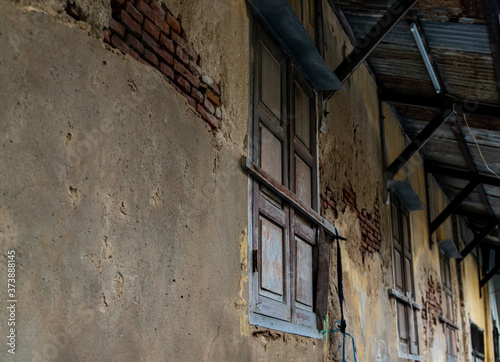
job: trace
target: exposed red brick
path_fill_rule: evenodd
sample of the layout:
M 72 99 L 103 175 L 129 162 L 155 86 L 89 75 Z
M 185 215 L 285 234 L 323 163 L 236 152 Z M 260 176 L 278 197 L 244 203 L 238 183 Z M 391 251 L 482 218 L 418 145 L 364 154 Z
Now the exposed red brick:
M 171 67 L 166 64 L 162 62 L 160 62 L 160 71 L 166 76 L 171 79 L 175 78 L 174 77 L 174 71 Z
M 142 40 L 145 46 L 151 50 L 155 51 L 156 48 L 159 48 L 159 46 L 157 42 L 146 32 L 143 32 L 142 36 Z
M 209 89 L 207 89 L 206 94 L 207 97 L 214 105 L 219 106 L 220 106 L 220 101 L 219 97 L 218 97 Z
M 204 100 L 203 94 L 196 89 L 194 88 L 192 88 L 191 93 L 192 96 L 197 102 L 198 103 L 202 104 Z
M 152 11 L 152 10 L 149 6 L 144 0 L 136 0 L 135 2 L 135 6 L 143 15 L 148 16 Z
M 179 75 L 178 74 L 175 79 L 177 83 L 182 89 L 188 93 L 190 92 L 191 88 L 191 87 L 188 81 L 183 77 Z
M 80 12 L 76 6 L 69 4 L 68 5 L 65 9 L 66 12 L 69 16 L 78 21 L 81 19 Z
M 214 83 L 213 84 L 211 87 L 211 91 L 212 90 L 214 94 L 220 97 L 221 95 L 220 89 L 218 85 Z
M 166 21 L 172 30 L 178 34 L 182 33 L 181 32 L 181 27 L 179 22 L 169 13 L 167 13 L 166 16 Z
M 206 96 L 205 97 L 203 105 L 204 107 L 209 113 L 214 114 L 215 110 L 215 108 L 211 102 L 210 102 Z
M 151 0 L 150 4 L 149 4 L 152 10 L 153 10 L 157 13 L 164 19 L 165 19 L 165 12 L 161 6 L 160 2 L 156 0 Z
M 140 36 L 142 31 L 140 24 L 133 20 L 131 16 L 124 10 L 123 9 L 120 13 L 120 18 L 128 29 L 132 31 L 136 35 Z
M 196 110 L 200 113 L 202 118 L 209 123 L 212 128 L 219 128 L 220 124 L 219 120 L 206 111 L 205 108 L 202 107 L 201 104 L 197 104 L 196 106 Z
M 222 115 L 220 107 L 217 107 L 215 110 L 215 114 L 216 118 L 221 119 L 222 117 Z
M 113 34 L 112 33 L 111 39 L 111 43 L 115 48 L 119 49 L 122 53 L 131 55 L 133 58 L 138 59 L 140 58 L 138 54 L 122 41 L 117 35 Z
M 151 52 L 147 49 L 145 49 L 144 54 L 144 59 L 156 67 L 159 63 L 159 61 L 156 55 Z
M 109 23 L 109 27 L 112 31 L 123 39 L 124 37 L 125 31 L 125 27 L 114 19 L 112 18 Z
M 185 52 L 178 46 L 176 48 L 176 54 L 178 59 L 181 60 L 184 65 L 189 65 L 189 58 Z
M 143 29 L 148 33 L 157 41 L 159 40 L 160 33 L 160 29 L 155 25 L 148 19 L 146 19 L 143 26 Z
M 191 84 L 197 88 L 198 88 L 200 84 L 200 80 L 196 77 L 179 62 L 176 59 L 174 62 L 174 70 L 179 73 L 187 79 Z
M 173 65 L 174 61 L 174 59 L 172 55 L 162 49 L 158 48 L 155 49 L 155 50 L 158 56 L 169 65 Z
M 135 50 L 136 50 L 139 55 L 142 55 L 144 52 L 144 47 L 140 41 L 132 35 L 133 34 L 128 33 L 125 39 L 126 44 L 130 46 Z
M 191 60 L 189 63 L 189 68 L 192 73 L 196 76 L 200 78 L 201 78 L 202 74 L 202 70 L 201 69 L 195 62 Z
M 130 2 L 126 2 L 124 8 L 127 13 L 134 19 L 139 23 L 142 24 L 144 17 L 139 10 L 136 9 Z
M 160 43 L 163 48 L 167 50 L 172 54 L 174 53 L 174 46 L 173 41 L 163 34 L 161 34 L 160 39 Z
M 110 42 L 111 44 L 111 30 L 108 29 L 104 29 L 103 32 L 103 37 L 105 42 L 109 44 Z

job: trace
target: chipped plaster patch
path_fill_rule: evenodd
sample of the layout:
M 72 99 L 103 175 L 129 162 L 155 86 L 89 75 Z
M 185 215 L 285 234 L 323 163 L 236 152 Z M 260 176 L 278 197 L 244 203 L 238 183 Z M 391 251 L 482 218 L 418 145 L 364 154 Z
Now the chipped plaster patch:
M 237 302 L 235 303 L 238 315 L 240 319 L 240 332 L 242 336 L 248 336 L 249 334 L 248 302 L 244 298 L 244 292 L 248 285 L 248 249 L 247 232 L 247 228 L 241 233 L 240 242 L 240 265 L 241 271 L 240 275 L 239 298 Z

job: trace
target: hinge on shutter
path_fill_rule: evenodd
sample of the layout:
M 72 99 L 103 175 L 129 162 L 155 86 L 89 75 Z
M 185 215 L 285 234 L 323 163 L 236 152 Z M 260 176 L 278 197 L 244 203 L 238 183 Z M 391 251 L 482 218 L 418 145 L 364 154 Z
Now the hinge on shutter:
M 253 272 L 257 272 L 258 271 L 257 250 L 252 250 L 252 260 Z

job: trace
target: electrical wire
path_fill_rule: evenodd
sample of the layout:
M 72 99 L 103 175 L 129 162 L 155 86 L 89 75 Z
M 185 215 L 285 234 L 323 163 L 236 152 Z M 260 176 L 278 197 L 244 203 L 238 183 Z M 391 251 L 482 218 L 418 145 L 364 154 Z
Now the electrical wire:
M 480 156 L 487 170 L 493 174 L 496 177 L 500 179 L 500 175 L 498 174 L 490 168 L 486 160 L 485 159 L 475 136 L 472 132 L 467 121 L 467 118 L 465 112 L 463 114 L 463 118 L 469 132 L 475 143 Z M 458 114 L 455 109 L 455 103 L 453 103 L 453 113 Z M 456 97 L 449 96 L 451 97 L 456 99 Z

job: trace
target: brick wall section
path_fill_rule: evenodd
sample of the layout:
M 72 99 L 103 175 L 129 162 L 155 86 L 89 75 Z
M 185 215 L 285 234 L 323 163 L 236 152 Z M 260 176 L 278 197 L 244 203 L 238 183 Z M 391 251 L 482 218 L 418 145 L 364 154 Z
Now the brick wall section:
M 360 225 L 362 238 L 361 239 L 361 248 L 363 252 L 371 255 L 375 252 L 379 252 L 381 248 L 380 218 L 379 209 L 379 205 L 378 190 L 374 205 L 374 209 L 373 216 L 366 211 L 368 210 L 362 209 L 360 213 L 356 205 L 356 197 L 351 185 L 343 185 L 343 202 L 357 215 Z
M 442 312 L 441 299 L 441 285 L 438 281 L 434 281 L 432 277 L 429 277 L 427 284 L 427 288 L 424 302 L 423 303 L 422 315 L 423 323 L 423 327 L 425 335 L 429 332 L 429 342 L 432 346 L 434 331 L 438 321 L 438 319 Z M 429 326 L 429 331 L 427 331 L 427 326 Z M 427 321 L 428 317 L 430 319 Z
M 333 198 L 333 194 L 331 190 L 327 187 L 325 190 L 325 191 L 321 196 L 321 204 L 324 209 L 327 210 L 329 209 L 336 210 L 336 204 Z
M 221 112 L 221 94 L 219 86 L 212 81 L 210 77 L 203 76 L 201 68 L 201 59 L 186 38 L 179 19 L 175 19 L 165 5 L 156 0 L 112 0 L 112 18 L 109 23 L 109 28 L 104 30 L 104 41 L 124 53 L 143 63 L 154 67 L 162 74 L 214 130 L 220 128 Z

